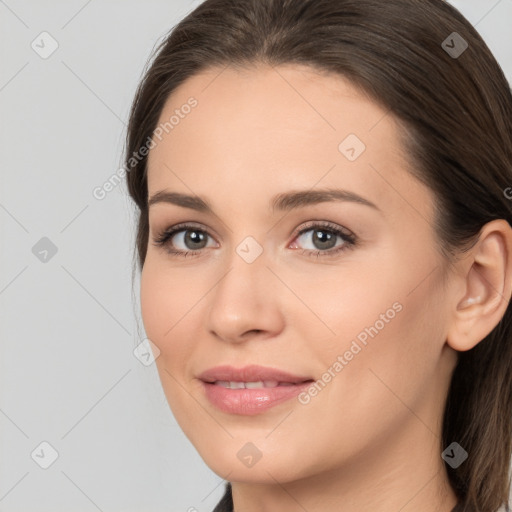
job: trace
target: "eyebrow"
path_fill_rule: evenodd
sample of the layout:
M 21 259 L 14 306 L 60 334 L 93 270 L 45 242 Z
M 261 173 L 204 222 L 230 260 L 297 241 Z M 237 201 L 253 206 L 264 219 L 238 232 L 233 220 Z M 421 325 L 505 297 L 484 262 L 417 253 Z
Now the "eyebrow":
M 365 205 L 380 211 L 377 205 L 353 192 L 339 189 L 323 189 L 319 190 L 308 190 L 294 191 L 278 194 L 271 201 L 270 206 L 273 212 L 278 211 L 288 211 L 325 202 L 339 201 L 340 202 L 350 202 Z M 162 190 L 155 193 L 148 201 L 148 208 L 156 204 L 163 203 L 167 203 L 195 210 L 200 212 L 213 214 L 213 209 L 210 203 L 204 198 L 200 196 Z

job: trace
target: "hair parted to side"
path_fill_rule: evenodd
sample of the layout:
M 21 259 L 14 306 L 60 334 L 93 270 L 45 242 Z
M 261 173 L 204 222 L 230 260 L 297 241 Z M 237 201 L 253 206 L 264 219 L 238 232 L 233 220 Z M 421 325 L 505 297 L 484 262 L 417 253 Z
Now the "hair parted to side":
M 475 29 L 457 10 L 441 0 L 226 0 L 206 0 L 172 29 L 164 41 L 158 46 L 139 86 L 131 110 L 126 142 L 126 164 L 153 134 L 166 100 L 177 87 L 195 74 L 214 67 L 293 64 L 309 65 L 320 72 L 336 73 L 345 77 L 394 115 L 403 128 L 403 142 L 412 163 L 411 172 L 433 191 L 436 201 L 436 230 L 440 251 L 449 260 L 474 243 L 483 225 L 495 219 L 506 219 L 512 226 L 512 203 L 503 192 L 512 186 L 512 94 L 504 74 L 487 46 Z M 440 452 L 455 440 L 469 453 L 467 460 L 456 469 L 447 468 L 451 483 L 465 511 L 494 512 L 508 500 L 510 481 L 509 469 L 512 446 L 512 311 L 510 305 L 496 329 L 472 350 L 460 353 L 447 398 Z M 138 208 L 138 226 L 136 244 L 139 267 L 144 265 L 149 233 L 148 220 L 147 157 L 127 167 L 127 188 Z M 469 44 L 467 50 L 455 59 L 441 45 L 455 31 Z

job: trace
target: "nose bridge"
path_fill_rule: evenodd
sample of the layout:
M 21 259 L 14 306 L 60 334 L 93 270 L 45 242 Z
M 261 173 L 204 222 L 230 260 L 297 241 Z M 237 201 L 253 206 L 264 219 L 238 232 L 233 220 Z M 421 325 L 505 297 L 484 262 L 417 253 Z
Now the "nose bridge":
M 277 298 L 271 291 L 273 275 L 267 267 L 269 261 L 262 245 L 253 237 L 247 236 L 234 248 L 232 253 L 225 259 L 226 271 L 213 291 L 208 321 L 209 330 L 216 333 L 219 337 L 228 340 L 239 340 L 248 331 L 272 331 L 279 328 L 281 320 Z
M 247 237 L 233 248 L 231 253 L 226 258 L 226 264 L 227 272 L 216 287 L 216 303 L 224 302 L 224 309 L 242 306 L 246 304 L 254 309 L 265 298 L 263 289 L 268 286 L 267 281 L 272 274 L 266 267 L 268 261 L 262 245 L 252 237 Z

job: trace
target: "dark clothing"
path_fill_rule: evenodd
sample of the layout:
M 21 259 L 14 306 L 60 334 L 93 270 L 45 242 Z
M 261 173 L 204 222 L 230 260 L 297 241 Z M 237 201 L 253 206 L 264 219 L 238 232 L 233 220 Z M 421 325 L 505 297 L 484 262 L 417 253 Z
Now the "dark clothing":
M 219 502 L 213 511 L 214 512 L 233 512 L 232 490 L 231 485 L 229 482 L 226 485 L 226 490 L 224 495 Z M 453 512 L 462 512 L 462 507 L 458 503 L 452 511 Z
M 226 485 L 226 489 L 225 493 L 213 511 L 214 512 L 234 512 L 233 509 L 232 492 L 231 483 L 228 482 Z

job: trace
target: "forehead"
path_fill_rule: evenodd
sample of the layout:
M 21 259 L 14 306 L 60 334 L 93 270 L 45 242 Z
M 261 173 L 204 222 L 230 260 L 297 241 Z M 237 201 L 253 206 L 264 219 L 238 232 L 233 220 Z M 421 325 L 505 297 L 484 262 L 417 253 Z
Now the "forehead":
M 406 195 L 415 192 L 425 195 L 427 191 L 405 171 L 409 165 L 400 140 L 400 126 L 395 118 L 342 76 L 318 72 L 310 67 L 293 65 L 274 67 L 260 65 L 248 69 L 214 68 L 193 76 L 179 86 L 168 99 L 160 115 L 159 126 L 165 127 L 148 157 L 148 195 L 164 188 L 207 196 L 214 193 L 224 200 L 236 201 L 235 196 L 278 192 L 292 188 L 311 188 L 315 186 L 339 186 L 363 193 L 374 202 L 387 199 L 392 203 L 400 200 L 400 187 Z M 194 108 L 185 107 L 192 98 L 196 101 Z M 238 199 L 239 206 L 243 206 L 243 197 Z

